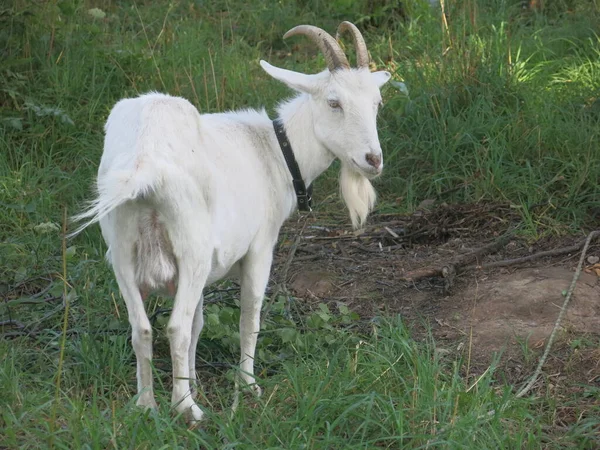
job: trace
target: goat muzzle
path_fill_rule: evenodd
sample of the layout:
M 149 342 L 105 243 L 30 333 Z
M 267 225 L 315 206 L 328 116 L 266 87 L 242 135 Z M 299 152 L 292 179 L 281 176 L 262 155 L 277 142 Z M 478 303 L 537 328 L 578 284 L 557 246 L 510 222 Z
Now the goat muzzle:
M 381 155 L 378 155 L 374 153 L 368 153 L 365 158 L 368 164 L 373 167 L 377 169 L 379 169 L 379 168 L 381 164 Z

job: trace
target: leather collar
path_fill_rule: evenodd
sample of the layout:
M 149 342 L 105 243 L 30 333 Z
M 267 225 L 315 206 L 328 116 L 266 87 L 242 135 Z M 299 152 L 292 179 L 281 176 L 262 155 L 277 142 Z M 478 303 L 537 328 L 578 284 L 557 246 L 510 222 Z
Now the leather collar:
M 289 170 L 292 176 L 294 189 L 297 197 L 298 209 L 301 211 L 311 211 L 312 199 L 312 184 L 307 189 L 306 187 L 296 160 L 290 143 L 287 137 L 283 123 L 279 118 L 272 121 L 275 133 Z

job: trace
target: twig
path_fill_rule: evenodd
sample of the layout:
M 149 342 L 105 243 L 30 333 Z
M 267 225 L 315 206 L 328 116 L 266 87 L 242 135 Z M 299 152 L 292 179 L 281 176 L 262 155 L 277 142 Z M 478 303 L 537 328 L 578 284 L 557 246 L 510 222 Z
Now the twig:
M 158 316 L 159 315 L 166 313 L 170 313 L 172 310 L 172 308 L 158 308 L 153 314 L 148 317 L 148 319 L 154 326 L 154 323 Z
M 37 296 L 42 295 L 49 290 L 52 286 L 52 278 L 49 279 L 43 276 L 37 276 L 24 280 L 8 289 L 5 295 L 9 294 L 17 290 L 22 287 L 26 286 L 33 283 L 33 281 L 38 280 L 45 280 L 50 282 L 49 286 L 43 290 L 33 295 L 33 296 Z
M 572 295 L 574 291 L 582 270 L 583 265 L 588 248 L 592 240 L 595 236 L 600 235 L 600 230 L 597 230 L 590 233 L 585 241 L 584 245 L 577 268 L 570 286 L 551 334 L 550 335 L 543 354 L 534 373 L 527 384 L 516 394 L 516 398 L 520 398 L 527 394 L 530 389 L 532 388 L 540 374 L 547 358 L 558 329 L 563 318 Z
M 399 238 L 400 236 L 388 227 L 386 226 L 382 227 L 394 238 Z
M 369 228 L 377 228 L 381 227 L 390 226 L 400 227 L 404 229 L 411 223 L 408 217 L 399 217 L 394 220 L 383 221 L 377 222 L 372 222 L 366 225 Z M 375 217 L 378 219 L 390 216 L 385 214 L 379 214 Z M 392 216 L 396 216 L 399 214 L 395 213 L 390 215 Z M 338 226 L 338 224 L 335 225 Z
M 29 299 L 15 299 L 18 300 L 17 305 L 21 305 L 42 304 L 62 299 L 62 295 L 60 296 L 54 296 L 42 299 L 34 299 L 36 298 L 32 297 Z M 9 306 L 14 306 L 14 304 L 15 300 L 11 300 L 13 301 L 8 301 L 4 302 Z
M 323 255 L 315 254 L 310 254 L 308 255 L 307 255 L 295 258 L 295 259 L 297 262 L 306 261 L 311 261 L 317 259 L 322 258 Z
M 345 234 L 333 236 L 307 236 L 305 239 L 313 241 L 318 240 L 353 240 L 359 237 L 372 237 L 372 236 L 364 234 L 359 235 L 361 236 L 354 235 L 356 234 L 348 233 L 350 234 Z M 381 234 L 377 234 L 378 237 Z
M 0 326 L 4 327 L 8 326 L 15 327 L 21 329 L 25 328 L 25 325 L 19 321 L 17 320 L 7 320 L 5 321 L 0 321 Z
M 40 291 L 36 293 L 31 296 L 33 298 L 38 298 L 44 296 L 53 286 L 53 282 L 52 278 L 47 286 L 47 287 Z
M 561 248 L 552 250 L 544 251 L 534 254 L 518 258 L 492 262 L 484 264 L 467 266 L 462 270 L 483 270 L 500 267 L 505 267 L 528 262 L 545 257 L 556 256 L 574 252 L 580 249 L 585 244 L 586 240 L 585 239 L 580 242 L 571 246 Z
M 34 335 L 37 331 L 42 323 L 57 313 L 61 311 L 65 308 L 64 301 L 54 309 L 40 318 L 36 319 L 32 322 L 26 325 L 29 330 L 27 333 L 29 335 Z
M 437 196 L 438 197 L 442 197 L 449 194 L 454 192 L 464 187 L 468 187 L 471 183 L 469 181 L 465 181 L 457 185 L 440 192 Z

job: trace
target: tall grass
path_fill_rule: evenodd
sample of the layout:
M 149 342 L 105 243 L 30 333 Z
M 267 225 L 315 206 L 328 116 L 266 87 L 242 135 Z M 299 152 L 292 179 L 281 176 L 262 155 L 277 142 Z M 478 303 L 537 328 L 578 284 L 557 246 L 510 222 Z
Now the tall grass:
M 599 164 L 598 133 L 599 51 L 598 18 L 592 2 L 579 2 L 569 10 L 545 14 L 522 11 L 517 4 L 470 0 L 448 4 L 444 21 L 439 12 L 415 1 L 407 2 L 410 20 L 388 20 L 387 29 L 368 25 L 381 23 L 387 1 L 374 9 L 363 2 L 269 2 L 248 5 L 234 2 L 121 3 L 72 1 L 32 3 L 16 1 L 3 20 L 2 107 L 0 142 L 3 147 L 1 163 L 4 184 L 20 177 L 42 186 L 58 184 L 63 188 L 47 202 L 73 205 L 89 193 L 89 183 L 79 181 L 92 179 L 101 149 L 101 124 L 116 99 L 158 89 L 191 99 L 202 113 L 264 104 L 270 109 L 289 92 L 264 74 L 257 63 L 261 58 L 295 70 L 318 71 L 324 63 L 311 44 L 297 40 L 284 43 L 281 37 L 285 30 L 300 22 L 311 22 L 332 30 L 342 17 L 363 23 L 375 65 L 392 71 L 396 80 L 404 80 L 410 91 L 409 98 L 390 86 L 387 91 L 380 133 L 386 155 L 386 173 L 377 186 L 387 199 L 403 199 L 387 206 L 408 211 L 425 198 L 453 201 L 495 200 L 508 202 L 536 221 L 532 229 L 561 225 L 578 228 L 597 216 Z M 93 6 L 104 8 L 105 18 L 94 18 L 88 11 Z
M 397 66 L 396 73 L 404 77 L 411 91 L 410 100 L 397 98 L 384 117 L 385 135 L 393 148 L 388 157 L 392 167 L 387 174 L 385 187 L 396 193 L 406 190 L 408 205 L 414 205 L 427 196 L 453 201 L 499 200 L 509 202 L 534 219 L 532 229 L 543 230 L 559 221 L 577 228 L 597 215 L 597 180 L 599 165 L 597 97 L 600 89 L 598 50 L 600 46 L 596 17 L 566 16 L 549 25 L 544 17 L 526 16 L 511 8 L 486 8 L 484 3 L 463 2 L 448 14 L 448 27 L 411 26 L 402 40 L 408 47 L 393 47 L 391 55 Z

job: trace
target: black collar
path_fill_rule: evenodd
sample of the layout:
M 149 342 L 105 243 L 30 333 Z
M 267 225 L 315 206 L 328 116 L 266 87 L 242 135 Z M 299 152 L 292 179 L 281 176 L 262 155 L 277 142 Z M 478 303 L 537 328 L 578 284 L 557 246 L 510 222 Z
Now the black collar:
M 298 208 L 301 211 L 311 211 L 312 199 L 312 185 L 306 188 L 299 168 L 290 143 L 287 137 L 283 123 L 279 118 L 272 121 L 276 136 L 283 154 L 289 170 L 292 176 L 294 189 L 297 196 Z

